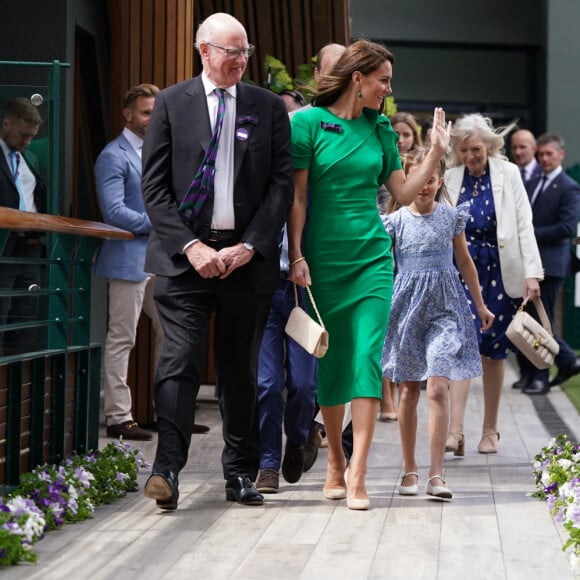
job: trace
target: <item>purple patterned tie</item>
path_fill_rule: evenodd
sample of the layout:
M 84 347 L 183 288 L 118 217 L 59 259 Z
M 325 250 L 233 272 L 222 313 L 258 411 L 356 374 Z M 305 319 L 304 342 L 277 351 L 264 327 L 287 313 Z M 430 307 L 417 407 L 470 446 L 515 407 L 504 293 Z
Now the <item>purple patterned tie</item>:
M 199 215 L 208 197 L 213 194 L 215 173 L 215 164 L 225 111 L 225 95 L 223 89 L 217 88 L 214 91 L 218 97 L 218 107 L 214 131 L 201 164 L 196 174 L 178 208 L 182 221 L 186 224 L 192 224 Z

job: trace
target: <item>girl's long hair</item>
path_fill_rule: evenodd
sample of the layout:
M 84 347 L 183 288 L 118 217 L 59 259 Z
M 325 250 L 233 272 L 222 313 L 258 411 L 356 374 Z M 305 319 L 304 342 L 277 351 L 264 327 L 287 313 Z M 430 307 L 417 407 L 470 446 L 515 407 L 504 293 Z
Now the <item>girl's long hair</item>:
M 429 150 L 426 148 L 418 148 L 410 151 L 406 154 L 403 163 L 403 169 L 406 175 L 408 175 L 410 168 L 421 164 L 425 158 Z M 435 196 L 435 201 L 439 203 L 444 203 L 451 206 L 453 205 L 450 197 L 448 193 L 444 182 L 443 181 Z M 388 208 L 388 213 L 392 213 L 401 207 L 401 204 L 391 195 Z M 446 170 L 446 163 L 443 157 L 439 162 L 437 168 L 437 173 L 439 177 L 443 178 Z

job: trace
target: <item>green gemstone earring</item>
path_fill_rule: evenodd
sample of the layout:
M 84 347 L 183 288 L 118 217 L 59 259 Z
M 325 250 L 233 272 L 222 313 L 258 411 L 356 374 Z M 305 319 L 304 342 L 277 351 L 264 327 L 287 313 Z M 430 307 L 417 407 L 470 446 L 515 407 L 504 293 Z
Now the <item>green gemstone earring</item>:
M 358 98 L 361 99 L 362 99 L 363 95 L 362 94 L 362 90 L 361 92 L 360 87 L 358 93 Z

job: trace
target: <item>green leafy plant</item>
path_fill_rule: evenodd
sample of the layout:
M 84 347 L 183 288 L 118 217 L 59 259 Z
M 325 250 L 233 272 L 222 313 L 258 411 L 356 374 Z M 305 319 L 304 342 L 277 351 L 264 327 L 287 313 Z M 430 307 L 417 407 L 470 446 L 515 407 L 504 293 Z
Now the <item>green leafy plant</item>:
M 264 63 L 266 76 L 270 80 L 269 89 L 278 94 L 284 91 L 293 89 L 293 81 L 287 71 L 286 67 L 282 62 L 271 55 L 266 55 Z

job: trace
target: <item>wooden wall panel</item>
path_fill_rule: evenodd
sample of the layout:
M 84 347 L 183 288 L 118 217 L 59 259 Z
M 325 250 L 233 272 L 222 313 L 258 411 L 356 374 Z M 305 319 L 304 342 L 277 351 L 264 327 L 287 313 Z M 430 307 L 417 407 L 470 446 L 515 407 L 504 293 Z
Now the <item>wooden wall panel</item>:
M 194 0 L 108 0 L 111 37 L 111 87 L 110 102 L 111 134 L 116 135 L 122 128 L 122 119 L 120 112 L 123 94 L 131 87 L 142 82 L 153 83 L 163 88 L 192 76 L 193 48 L 193 8 Z

